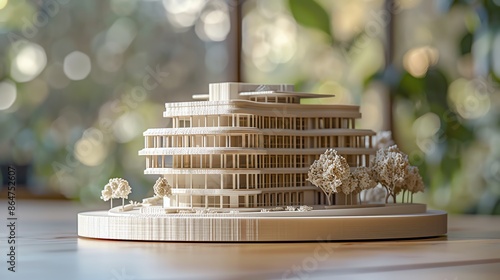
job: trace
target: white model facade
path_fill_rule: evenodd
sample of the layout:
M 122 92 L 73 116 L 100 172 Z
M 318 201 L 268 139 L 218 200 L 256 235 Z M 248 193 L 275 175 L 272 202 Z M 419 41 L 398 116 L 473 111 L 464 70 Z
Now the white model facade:
M 328 95 L 294 92 L 291 85 L 263 85 L 236 83 L 210 84 L 209 94 L 192 96 L 201 101 L 170 103 L 165 104 L 164 117 L 171 120 L 171 127 L 148 129 L 144 134 L 146 147 L 138 153 L 146 158 L 145 174 L 157 174 L 165 177 L 172 186 L 172 196 L 165 200 L 165 207 L 192 207 L 249 208 L 296 205 L 322 205 L 327 203 L 322 192 L 306 180 L 309 167 L 327 148 L 334 148 L 346 158 L 351 167 L 369 165 L 369 156 L 376 152 L 371 145 L 374 132 L 370 130 L 355 129 L 355 120 L 361 117 L 358 106 L 344 105 L 317 105 L 299 104 L 302 98 L 332 97 Z M 344 198 L 336 201 L 343 202 Z

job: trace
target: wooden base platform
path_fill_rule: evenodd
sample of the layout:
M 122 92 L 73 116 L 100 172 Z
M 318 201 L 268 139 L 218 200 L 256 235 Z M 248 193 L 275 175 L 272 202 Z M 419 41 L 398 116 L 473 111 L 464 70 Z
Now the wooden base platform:
M 284 212 L 282 216 L 272 212 L 266 217 L 267 213 L 243 214 L 225 213 L 148 215 L 135 212 L 125 212 L 119 215 L 114 211 L 105 211 L 85 212 L 78 214 L 78 235 L 82 237 L 105 239 L 126 240 L 159 241 L 220 242 L 257 242 L 312 241 L 373 240 L 413 238 L 419 238 L 439 236 L 447 233 L 447 216 L 446 212 L 435 210 L 424 210 L 426 205 L 413 204 L 392 206 L 394 209 L 383 214 L 373 215 L 365 214 L 370 209 L 362 208 L 358 214 L 345 215 L 325 215 L 326 211 L 336 210 L 314 210 L 306 212 Z M 421 213 L 413 213 L 416 209 L 424 209 Z M 392 210 L 393 214 L 386 214 Z

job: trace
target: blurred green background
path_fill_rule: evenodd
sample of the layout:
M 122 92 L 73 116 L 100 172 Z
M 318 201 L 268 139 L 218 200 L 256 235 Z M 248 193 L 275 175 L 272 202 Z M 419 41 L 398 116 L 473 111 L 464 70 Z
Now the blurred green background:
M 208 92 L 208 83 L 239 80 L 257 83 L 290 83 L 296 85 L 296 90 L 334 93 L 337 97 L 326 102 L 361 105 L 363 117 L 356 126 L 378 131 L 392 129 L 396 142 L 410 157 L 411 164 L 419 166 L 427 186 L 426 193 L 415 198 L 454 213 L 500 214 L 500 120 L 499 116 L 500 32 L 500 0 L 467 1 L 377 0 L 336 1 L 318 0 L 209 0 L 32 0 L 0 0 L 0 162 L 4 184 L 7 165 L 14 165 L 18 172 L 19 191 L 26 197 L 76 199 L 88 204 L 97 201 L 100 191 L 110 177 L 124 177 L 134 189 L 131 198 L 135 200 L 151 193 L 155 178 L 143 175 L 144 163 L 136 154 L 143 146 L 142 132 L 148 128 L 167 126 L 166 120 L 162 119 L 163 102 L 190 100 L 191 94 Z

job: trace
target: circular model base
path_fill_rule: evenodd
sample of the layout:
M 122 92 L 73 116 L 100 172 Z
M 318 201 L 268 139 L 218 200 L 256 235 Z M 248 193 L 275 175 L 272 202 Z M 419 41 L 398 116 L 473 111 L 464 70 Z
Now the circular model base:
M 78 214 L 78 235 L 82 237 L 105 239 L 155 241 L 228 242 L 268 242 L 291 241 L 311 241 L 374 240 L 430 237 L 443 235 L 447 233 L 447 215 L 444 211 L 430 210 L 417 213 L 370 215 L 324 215 L 325 211 L 335 210 L 313 210 L 306 212 L 294 212 L 281 216 L 277 215 L 267 216 L 260 213 L 253 215 L 246 214 L 242 215 L 222 213 L 196 214 L 171 214 L 157 215 L 121 212 L 121 214 L 105 211 L 86 212 Z M 289 215 L 294 213 L 298 215 Z

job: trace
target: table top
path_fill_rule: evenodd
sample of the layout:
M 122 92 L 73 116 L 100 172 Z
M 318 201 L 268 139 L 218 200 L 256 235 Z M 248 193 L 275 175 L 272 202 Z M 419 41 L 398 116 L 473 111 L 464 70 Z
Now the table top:
M 104 210 L 107 205 L 99 205 L 100 209 L 90 209 L 74 202 L 60 201 L 34 201 L 18 200 L 16 207 L 16 272 L 8 271 L 9 238 L 6 200 L 0 200 L 1 223 L 0 228 L 0 279 L 106 279 L 117 280 L 152 279 L 331 279 L 332 275 L 342 279 L 499 279 L 500 271 L 500 217 L 480 216 L 449 216 L 448 236 L 415 240 L 335 242 L 250 243 L 207 243 L 114 241 L 77 238 L 77 212 L 92 210 Z

